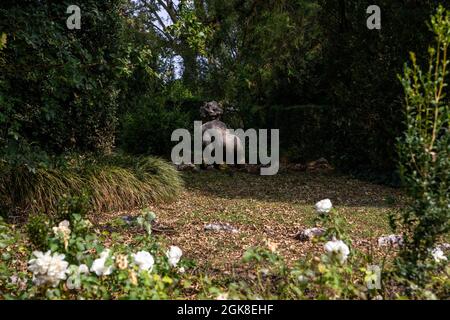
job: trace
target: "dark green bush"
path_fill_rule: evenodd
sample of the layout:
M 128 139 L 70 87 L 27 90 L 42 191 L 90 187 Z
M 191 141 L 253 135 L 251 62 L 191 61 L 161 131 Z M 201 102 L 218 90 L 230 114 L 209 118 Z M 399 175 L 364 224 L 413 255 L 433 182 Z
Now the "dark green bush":
M 26 226 L 27 234 L 30 240 L 34 246 L 38 249 L 43 249 L 47 247 L 48 238 L 52 232 L 51 228 L 50 219 L 47 215 L 41 213 L 37 214 L 29 215 L 28 221 Z
M 395 171 L 398 158 L 395 147 L 397 138 L 404 129 L 402 110 L 402 87 L 395 76 L 402 72 L 405 57 L 409 51 L 416 51 L 419 60 L 426 60 L 427 46 L 433 38 L 425 23 L 440 3 L 450 4 L 447 0 L 437 1 L 347 0 L 333 1 L 321 0 L 322 9 L 320 19 L 324 34 L 323 75 L 321 84 L 326 88 L 326 103 L 331 106 L 329 113 L 330 139 L 334 145 L 335 162 L 340 168 L 353 171 L 358 170 Z M 369 30 L 366 26 L 367 15 L 366 8 L 376 3 L 382 10 L 382 30 Z M 328 144 L 329 140 L 320 142 Z M 413 33 L 410 26 L 414 26 Z
M 125 1 L 119 0 L 96 1 L 92 0 L 81 0 L 76 3 L 82 10 L 82 30 L 68 30 L 66 24 L 68 6 L 74 3 L 67 1 L 40 1 L 36 0 L 18 1 L 5 0 L 0 3 L 0 29 L 7 37 L 6 47 L 2 49 L 2 59 L 0 79 L 0 146 L 9 140 L 34 142 L 47 151 L 59 153 L 68 150 L 108 150 L 113 146 L 117 119 L 117 108 L 118 82 L 127 67 L 127 62 L 122 39 L 124 26 L 123 11 Z
M 189 118 L 189 115 L 178 107 L 170 108 L 158 104 L 154 105 L 144 105 L 140 107 L 135 111 L 126 115 L 123 121 L 121 134 L 120 138 L 121 146 L 125 151 L 135 154 L 149 154 L 165 156 L 170 156 L 171 150 L 175 143 L 171 143 L 171 135 L 174 130 L 180 128 L 190 129 L 193 125 Z
M 67 195 L 63 195 L 59 201 L 56 209 L 55 220 L 56 221 L 70 220 L 73 214 L 83 217 L 90 211 L 90 201 L 89 203 L 90 198 L 87 192 L 82 192 L 78 195 L 74 196 Z

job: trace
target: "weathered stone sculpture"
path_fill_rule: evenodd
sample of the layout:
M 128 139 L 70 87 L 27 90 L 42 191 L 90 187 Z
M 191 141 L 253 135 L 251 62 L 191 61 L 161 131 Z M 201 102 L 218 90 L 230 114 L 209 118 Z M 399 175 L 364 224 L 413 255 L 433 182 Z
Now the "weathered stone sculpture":
M 235 135 L 229 131 L 225 123 L 219 120 L 222 114 L 223 114 L 223 110 L 216 101 L 206 102 L 201 108 L 200 113 L 203 121 L 208 121 L 202 125 L 203 147 L 205 147 L 210 144 L 212 139 L 210 135 L 206 134 L 205 136 L 205 131 L 210 130 L 217 130 L 222 136 L 224 164 L 226 160 L 226 154 L 227 150 L 233 151 L 234 158 L 234 164 L 238 164 L 238 153 L 245 157 L 243 147 L 240 139 Z

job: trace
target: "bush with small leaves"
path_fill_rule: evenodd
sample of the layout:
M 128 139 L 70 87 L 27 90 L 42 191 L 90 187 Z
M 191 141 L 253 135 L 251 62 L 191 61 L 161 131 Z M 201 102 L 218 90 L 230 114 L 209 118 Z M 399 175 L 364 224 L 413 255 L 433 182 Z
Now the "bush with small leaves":
M 415 55 L 411 52 L 412 66 L 405 66 L 404 75 L 400 77 L 405 92 L 406 112 L 406 131 L 398 142 L 400 173 L 407 192 L 411 200 L 408 208 L 399 214 L 391 216 L 391 225 L 403 232 L 403 239 L 404 243 L 399 261 L 399 273 L 420 286 L 427 282 L 427 269 L 434 267 L 427 262 L 431 251 L 435 246 L 436 242 L 450 231 L 450 108 L 447 95 L 448 77 L 448 51 L 450 44 L 450 12 L 440 6 L 437 12 L 431 19 L 431 29 L 435 36 L 435 44 L 429 48 L 429 64 L 426 70 L 422 70 L 417 61 Z

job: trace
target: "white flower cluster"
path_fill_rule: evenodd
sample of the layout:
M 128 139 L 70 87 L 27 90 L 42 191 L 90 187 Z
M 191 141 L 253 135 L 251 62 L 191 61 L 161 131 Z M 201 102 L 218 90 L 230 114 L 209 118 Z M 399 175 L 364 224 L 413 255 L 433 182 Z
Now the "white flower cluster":
M 325 251 L 332 257 L 336 258 L 341 264 L 345 262 L 347 260 L 348 256 L 350 253 L 349 247 L 341 240 L 333 240 L 328 242 L 327 242 L 324 247 Z
M 113 265 L 106 266 L 106 261 L 110 255 L 110 251 L 111 250 L 107 249 L 100 254 L 100 258 L 96 259 L 93 263 L 91 267 L 91 271 L 96 273 L 97 276 L 104 276 L 109 275 L 115 270 Z M 155 259 L 149 252 L 145 251 L 140 251 L 132 255 L 134 265 L 138 266 L 139 271 L 146 271 L 151 272 L 155 263 Z M 179 247 L 175 246 L 171 246 L 169 250 L 166 253 L 169 263 L 172 267 L 176 267 L 182 255 L 182 251 Z M 121 255 L 117 257 L 111 257 L 112 260 L 116 260 L 116 263 L 119 269 L 126 269 L 128 265 L 128 260 L 126 256 Z
M 67 280 L 66 284 L 68 289 L 72 290 L 81 288 L 81 275 L 88 275 L 90 271 L 95 273 L 98 276 L 106 276 L 111 275 L 116 267 L 121 270 L 127 269 L 129 265 L 128 260 L 128 255 L 124 254 L 119 254 L 113 257 L 110 249 L 106 249 L 100 253 L 100 257 L 94 260 L 90 268 L 86 264 L 76 265 L 71 265 L 65 260 L 65 255 L 56 253 L 52 254 L 50 250 L 45 253 L 38 251 L 33 252 L 34 258 L 29 261 L 28 270 L 33 273 L 33 283 L 39 286 L 43 286 L 50 285 L 55 287 L 59 284 L 61 280 Z M 155 263 L 154 257 L 147 251 L 140 251 L 131 255 L 134 265 L 138 267 L 140 271 L 144 271 L 151 272 Z M 69 221 L 64 220 L 56 227 L 52 227 L 56 236 L 63 236 L 65 247 L 67 247 L 67 243 L 71 233 Z M 170 266 L 176 267 L 182 256 L 182 250 L 176 246 L 171 246 L 166 253 Z M 133 270 L 134 280 L 133 282 L 137 283 L 136 275 Z M 183 267 L 178 269 L 181 274 L 185 271 Z M 114 261 L 114 263 L 108 263 L 108 259 Z
M 64 261 L 65 255 L 55 253 L 52 255 L 50 250 L 45 253 L 38 251 L 34 251 L 33 254 L 36 257 L 28 262 L 28 270 L 33 273 L 33 283 L 39 286 L 51 285 L 51 286 L 55 287 L 59 284 L 60 280 L 65 280 L 67 275 L 68 262 Z
M 140 251 L 133 255 L 133 257 L 134 263 L 138 266 L 140 271 L 147 271 L 151 272 L 153 268 L 154 263 L 154 259 L 153 257 L 149 252 L 145 251 Z
M 315 204 L 315 208 L 318 213 L 328 213 L 332 208 L 332 203 L 330 199 L 325 199 L 320 201 Z

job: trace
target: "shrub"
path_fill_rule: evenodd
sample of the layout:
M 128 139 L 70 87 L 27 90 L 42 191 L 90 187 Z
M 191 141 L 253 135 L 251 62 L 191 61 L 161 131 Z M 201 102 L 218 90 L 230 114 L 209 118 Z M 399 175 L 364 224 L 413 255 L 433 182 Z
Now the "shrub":
M 109 150 L 113 147 L 117 118 L 119 83 L 123 73 L 129 68 L 127 42 L 123 33 L 126 22 L 123 13 L 125 2 L 121 0 L 109 0 L 101 2 L 89 0 L 82 0 L 77 3 L 83 9 L 83 31 L 68 32 L 65 22 L 68 2 L 45 2 L 30 0 L 20 5 L 15 1 L 3 1 L 0 10 L 0 28 L 7 36 L 7 46 L 2 49 L 2 71 L 0 75 L 0 98 L 2 106 L 0 110 L 0 141 L 22 139 L 31 142 L 36 142 L 46 150 L 58 153 L 72 149 L 86 151 Z
M 58 203 L 56 211 L 55 219 L 60 221 L 65 220 L 69 220 L 72 214 L 76 214 L 82 217 L 86 216 L 89 211 L 89 197 L 87 193 L 82 193 L 78 196 L 74 196 L 64 195 L 63 196 Z
M 51 233 L 50 226 L 50 221 L 49 217 L 43 214 L 34 214 L 29 217 L 27 225 L 27 235 L 31 242 L 36 248 L 40 249 L 45 248 L 48 238 L 50 231 Z
M 446 93 L 448 69 L 448 50 L 450 43 L 450 13 L 441 6 L 431 20 L 431 29 L 435 35 L 435 45 L 429 48 L 429 66 L 427 70 L 422 70 L 418 64 L 415 55 L 411 52 L 412 66 L 405 66 L 404 74 L 401 78 L 405 93 L 406 109 L 406 132 L 399 140 L 398 145 L 401 177 L 411 200 L 409 207 L 399 215 L 392 217 L 392 223 L 394 227 L 399 227 L 404 233 L 404 245 L 401 255 L 402 273 L 412 280 L 424 283 L 425 270 L 429 267 L 425 262 L 438 239 L 449 232 L 450 228 L 450 110 Z
M 182 128 L 188 129 L 193 125 L 189 121 L 189 115 L 181 110 L 177 107 L 173 108 L 169 108 L 156 104 L 154 105 L 145 105 L 140 107 L 136 110 L 128 114 L 124 117 L 120 139 L 121 146 L 125 151 L 136 154 L 149 154 L 165 156 L 170 156 L 172 146 L 170 142 L 172 133 L 175 129 Z
M 437 7 L 438 3 L 448 3 L 448 0 L 434 1 L 400 1 L 382 0 L 377 1 L 357 0 L 342 0 L 336 1 L 320 0 L 322 10 L 319 18 L 323 29 L 323 37 L 328 40 L 323 41 L 323 64 L 321 84 L 325 90 L 326 103 L 331 105 L 329 112 L 329 138 L 316 143 L 330 142 L 334 145 L 336 158 L 334 164 L 347 171 L 368 171 L 377 174 L 394 171 L 398 160 L 395 147 L 396 139 L 404 129 L 402 122 L 402 87 L 394 75 L 402 71 L 405 56 L 411 50 L 415 50 L 420 57 L 426 56 L 426 49 L 431 37 L 424 22 Z M 366 9 L 375 2 L 382 10 L 382 29 L 377 31 L 370 30 L 364 26 L 367 18 Z M 414 26 L 413 35 L 409 26 Z

